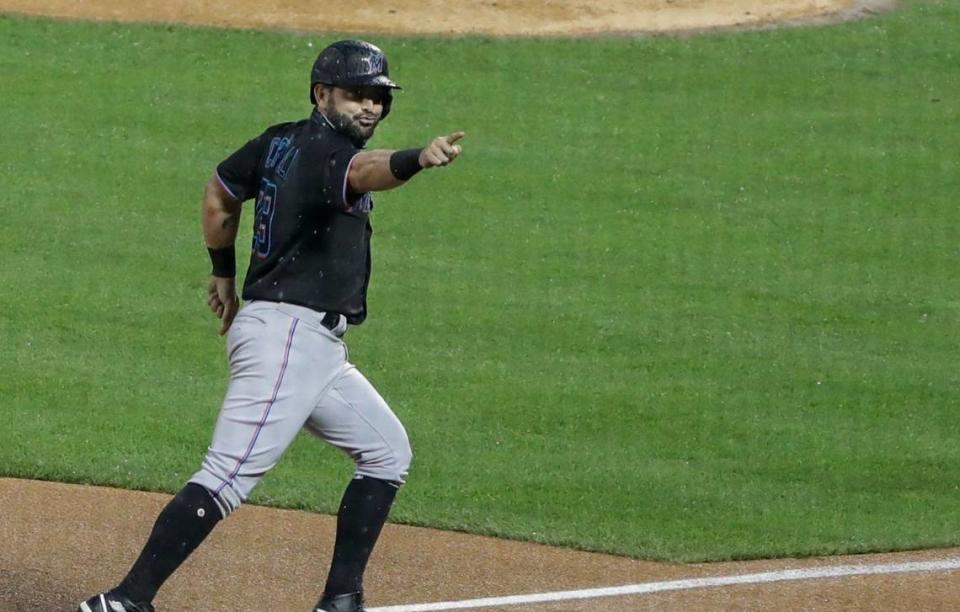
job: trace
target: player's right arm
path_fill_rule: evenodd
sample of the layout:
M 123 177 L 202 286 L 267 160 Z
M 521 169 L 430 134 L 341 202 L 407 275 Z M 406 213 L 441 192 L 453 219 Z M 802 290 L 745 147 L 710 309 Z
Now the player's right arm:
M 213 269 L 208 282 L 207 302 L 211 311 L 221 319 L 220 336 L 227 332 L 239 308 L 239 299 L 236 292 L 236 262 L 234 244 L 238 231 L 242 202 L 254 197 L 260 180 L 259 169 L 263 153 L 270 140 L 272 127 L 262 134 L 249 141 L 219 164 L 206 185 L 202 208 L 202 226 L 205 241 L 209 251 Z
M 205 189 L 202 208 L 202 226 L 204 238 L 212 259 L 214 269 L 208 281 L 207 303 L 210 308 L 221 320 L 220 335 L 226 334 L 239 308 L 239 300 L 236 293 L 234 244 L 238 231 L 241 214 L 241 202 L 232 195 L 223 185 L 216 174 L 209 179 Z
M 462 152 L 462 146 L 455 143 L 464 137 L 464 132 L 459 131 L 435 138 L 424 148 L 398 151 L 381 149 L 360 152 L 352 159 L 348 173 L 347 180 L 350 191 L 356 194 L 389 190 L 402 185 L 420 170 L 440 166 L 446 166 L 456 159 Z
M 203 232 L 206 243 L 209 248 L 221 248 L 230 246 L 234 244 L 238 231 L 241 212 L 241 202 L 234 197 L 222 184 L 215 174 L 210 179 L 206 185 L 204 194 L 202 222 Z

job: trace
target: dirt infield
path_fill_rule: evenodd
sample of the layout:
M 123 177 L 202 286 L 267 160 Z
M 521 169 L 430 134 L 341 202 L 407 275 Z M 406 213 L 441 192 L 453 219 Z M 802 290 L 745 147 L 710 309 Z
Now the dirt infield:
M 409 605 L 495 598 L 470 609 L 548 611 L 617 610 L 946 610 L 960 607 L 960 549 L 878 555 L 691 565 L 658 563 L 412 527 L 387 525 L 367 576 L 368 605 L 402 610 L 443 608 Z M 0 0 L 0 10 L 29 14 L 125 21 L 149 21 L 300 30 L 462 34 L 549 35 L 692 31 L 850 18 L 892 7 L 892 0 L 466 0 L 453 5 L 435 0 L 324 3 L 322 12 L 309 0 L 264 3 L 245 0 L 140 2 L 135 0 Z M 130 566 L 168 495 L 0 478 L 0 612 L 73 610 L 83 597 L 112 586 Z M 160 611 L 282 612 L 310 609 L 323 585 L 334 532 L 334 517 L 247 506 L 223 523 L 160 593 L 156 603 Z M 598 590 L 592 593 L 569 593 L 550 603 L 540 603 L 545 593 Z M 610 588 L 626 586 L 631 594 L 610 596 Z M 523 595 L 512 604 L 501 598 Z
M 520 611 L 653 610 L 950 610 L 960 599 L 960 549 L 897 554 L 754 562 L 686 565 L 657 563 L 406 526 L 387 525 L 367 574 L 367 595 L 369 606 L 429 603 L 697 579 L 705 582 L 684 584 L 674 590 L 580 600 L 566 599 L 549 604 L 487 605 L 471 609 Z M 112 586 L 130 566 L 168 495 L 0 478 L 0 611 L 71 611 L 86 595 Z M 246 506 L 223 522 L 162 590 L 155 603 L 161 611 L 278 612 L 309 610 L 323 585 L 334 531 L 333 516 Z M 835 570 L 839 566 L 865 567 L 884 563 L 878 574 L 788 580 L 787 570 Z M 904 571 L 904 562 L 953 562 L 949 570 Z M 746 584 L 710 587 L 708 578 L 738 575 Z M 763 583 L 754 574 L 774 571 L 765 578 L 781 581 Z
M 285 0 L 278 2 L 261 2 L 257 0 L 222 0 L 207 2 L 192 0 L 166 0 L 162 2 L 143 2 L 139 0 L 0 0 L 0 10 L 27 14 L 118 21 L 144 21 L 254 28 L 278 28 L 309 31 L 428 34 L 553 35 L 582 35 L 612 33 L 695 31 L 721 27 L 762 27 L 778 24 L 853 18 L 894 7 L 895 0 L 460 0 L 456 2 L 441 0 L 375 0 L 371 2 L 336 0 L 320 3 L 309 0 Z

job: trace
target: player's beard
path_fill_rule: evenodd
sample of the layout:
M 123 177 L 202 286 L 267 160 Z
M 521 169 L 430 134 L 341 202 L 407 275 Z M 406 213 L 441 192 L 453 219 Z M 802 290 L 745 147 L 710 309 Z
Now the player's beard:
M 362 147 L 372 136 L 379 122 L 379 121 L 368 127 L 361 125 L 358 120 L 348 114 L 339 112 L 331 101 L 324 110 L 324 114 L 336 130 L 348 136 L 358 147 Z

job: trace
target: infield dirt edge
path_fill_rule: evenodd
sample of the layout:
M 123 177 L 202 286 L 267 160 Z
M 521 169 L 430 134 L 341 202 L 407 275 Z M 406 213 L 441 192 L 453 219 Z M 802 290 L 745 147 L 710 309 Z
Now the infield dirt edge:
M 530 0 L 518 0 L 507 5 L 485 0 L 464 0 L 456 7 L 437 8 L 443 0 L 426 0 L 405 4 L 397 0 L 383 0 L 379 9 L 388 13 L 390 19 L 379 19 L 377 14 L 341 0 L 334 0 L 326 13 L 318 16 L 309 10 L 310 0 L 292 0 L 284 4 L 283 11 L 270 11 L 254 0 L 227 0 L 212 6 L 187 0 L 173 0 L 160 4 L 146 4 L 133 0 L 77 2 L 69 0 L 0 0 L 0 13 L 111 22 L 275 30 L 306 34 L 341 32 L 389 35 L 536 37 L 589 37 L 669 35 L 688 36 L 720 31 L 742 31 L 836 23 L 857 19 L 896 9 L 900 0 L 727 0 L 706 10 L 693 0 L 620 0 L 558 0 L 547 5 Z M 545 9 L 531 10 L 535 7 L 555 7 L 553 13 Z M 591 6 L 603 7 L 591 12 Z M 402 8 L 389 8 L 393 3 Z

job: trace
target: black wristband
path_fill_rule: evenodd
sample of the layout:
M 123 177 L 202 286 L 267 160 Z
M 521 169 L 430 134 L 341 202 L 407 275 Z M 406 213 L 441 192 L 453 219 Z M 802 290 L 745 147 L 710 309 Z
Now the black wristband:
M 208 247 L 208 251 L 212 264 L 212 275 L 221 278 L 233 278 L 236 274 L 235 247 L 233 244 L 222 248 L 212 248 Z
M 408 180 L 423 169 L 419 161 L 419 157 L 422 149 L 408 149 L 396 151 L 391 155 L 389 162 L 391 172 L 396 179 L 403 181 Z

